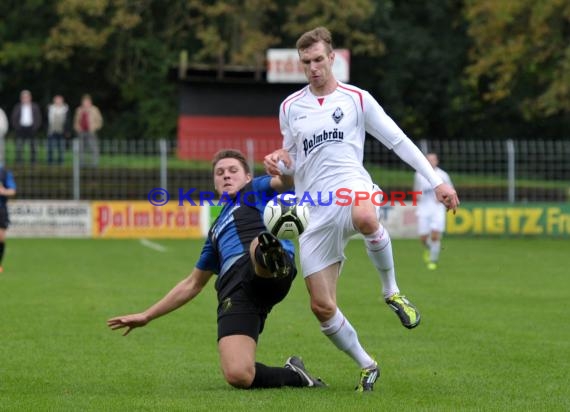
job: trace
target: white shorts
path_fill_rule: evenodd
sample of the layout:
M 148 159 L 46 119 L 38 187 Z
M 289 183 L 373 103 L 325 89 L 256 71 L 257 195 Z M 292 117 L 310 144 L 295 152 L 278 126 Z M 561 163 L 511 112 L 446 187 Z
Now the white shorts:
M 322 205 L 310 206 L 309 226 L 301 235 L 299 239 L 300 252 L 299 253 L 302 272 L 304 278 L 322 270 L 335 263 L 343 263 L 345 259 L 344 251 L 350 238 L 357 233 L 352 221 L 352 203 L 344 207 L 334 203 L 338 200 L 341 203 L 347 203 L 346 199 L 337 199 L 333 196 L 331 205 Z M 363 179 L 351 183 L 350 188 L 354 191 L 366 191 L 370 193 L 381 190 L 369 181 Z
M 446 208 L 442 205 L 433 205 L 432 207 L 420 209 L 417 216 L 418 218 L 418 234 L 421 236 L 429 235 L 432 232 L 437 232 L 444 233 L 446 224 Z

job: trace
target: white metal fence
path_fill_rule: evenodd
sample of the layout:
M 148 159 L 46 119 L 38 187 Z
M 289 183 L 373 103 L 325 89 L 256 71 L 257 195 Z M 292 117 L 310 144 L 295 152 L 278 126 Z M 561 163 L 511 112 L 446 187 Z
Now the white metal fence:
M 100 200 L 145 200 L 151 188 L 164 187 L 176 198 L 179 189 L 212 190 L 210 158 L 212 153 L 222 148 L 237 148 L 243 150 L 256 174 L 263 173 L 261 161 L 263 156 L 276 148 L 274 141 L 246 138 L 242 140 L 214 141 L 206 139 L 193 143 L 190 152 L 169 140 L 146 141 L 101 140 L 99 146 L 100 155 L 97 164 L 91 163 L 87 152 L 82 159 L 79 144 L 75 141 L 67 146 L 63 164 L 47 164 L 45 149 L 39 150 L 37 164 L 28 164 L 26 156 L 23 165 L 15 165 L 13 147 L 8 143 L 6 153 L 6 164 L 14 173 L 18 187 L 18 197 L 22 199 Z M 524 202 L 549 201 L 566 202 L 570 197 L 570 140 L 455 140 L 451 141 L 417 141 L 418 146 L 425 152 L 431 151 L 439 155 L 441 167 L 449 173 L 457 188 L 462 200 Z M 394 154 L 373 139 L 367 139 L 365 151 L 365 165 L 375 180 L 384 191 L 409 190 L 413 182 L 413 171 Z M 180 159 L 179 153 L 190 153 L 190 159 Z

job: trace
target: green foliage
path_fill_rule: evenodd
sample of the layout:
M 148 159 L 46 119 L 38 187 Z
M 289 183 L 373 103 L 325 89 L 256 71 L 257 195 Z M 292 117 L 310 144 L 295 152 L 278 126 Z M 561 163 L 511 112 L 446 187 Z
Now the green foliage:
M 514 2 L 487 0 L 467 1 L 465 13 L 470 25 L 468 32 L 474 42 L 471 51 L 471 64 L 466 68 L 472 86 L 480 89 L 484 99 L 491 102 L 497 102 L 513 95 L 518 99 L 518 105 L 525 118 L 546 117 L 561 113 L 570 113 L 570 32 L 568 28 L 570 24 L 570 3 L 562 0 L 545 0 L 541 1 L 521 0 Z
M 11 1 L 0 2 L 0 47 L 0 66 L 3 70 L 8 67 L 14 71 L 29 71 L 37 74 L 44 66 L 42 60 L 43 50 L 42 50 L 46 35 L 46 25 L 53 23 L 55 16 L 53 12 L 54 1 L 24 0 L 19 2 Z
M 384 39 L 387 50 L 386 54 L 379 59 L 367 59 L 361 69 L 363 85 L 375 95 L 387 111 L 412 138 L 444 138 L 453 136 L 465 128 L 466 114 L 473 110 L 473 98 L 467 94 L 463 85 L 461 71 L 466 59 L 467 44 L 458 3 L 453 1 L 431 2 L 414 0 L 403 2 L 384 1 L 377 8 L 373 18 L 373 31 L 377 37 Z
M 336 46 L 351 49 L 351 81 L 371 91 L 408 134 L 415 138 L 565 137 L 570 109 L 570 40 L 569 35 L 570 3 L 562 0 L 514 1 L 471 0 L 464 2 L 448 0 L 438 2 L 379 0 L 316 0 L 310 1 L 258 0 L 95 0 L 11 0 L 0 2 L 0 104 L 7 112 L 16 103 L 20 89 L 28 88 L 44 109 L 55 93 L 63 94 L 71 106 L 77 106 L 82 93 L 91 93 L 106 119 L 101 137 L 147 138 L 174 137 L 176 132 L 177 102 L 176 66 L 181 52 L 186 50 L 189 63 L 218 69 L 220 73 L 228 66 L 252 70 L 260 76 L 265 67 L 265 51 L 271 47 L 292 48 L 300 33 L 323 24 L 333 32 Z
M 195 0 L 189 2 L 194 17 L 191 29 L 196 39 L 199 43 L 191 56 L 191 62 L 213 64 L 221 71 L 225 65 L 237 65 L 260 71 L 264 68 L 264 60 L 266 49 L 278 43 L 279 38 L 271 33 L 268 29 L 273 23 L 269 18 L 278 7 L 272 2 L 257 0 L 229 1 L 211 1 L 207 2 Z
M 74 54 L 82 55 L 86 52 L 92 61 L 100 62 L 104 58 L 107 64 L 102 74 L 107 82 L 117 90 L 121 99 L 119 109 L 125 111 L 107 129 L 106 133 L 115 136 L 123 136 L 141 138 L 173 136 L 176 114 L 174 97 L 175 85 L 166 83 L 167 71 L 175 60 L 176 53 L 168 47 L 168 38 L 162 34 L 165 28 L 154 19 L 152 14 L 158 5 L 150 1 L 141 2 L 92 0 L 88 2 L 61 1 L 58 8 L 60 19 L 59 24 L 51 29 L 50 36 L 46 43 L 46 56 L 50 61 L 67 63 Z
M 361 29 L 369 20 L 375 9 L 374 1 L 366 0 L 315 0 L 310 2 L 298 2 L 287 7 L 288 19 L 284 27 L 284 31 L 296 38 L 306 31 L 319 26 L 325 26 L 332 32 L 337 46 L 341 45 L 343 49 L 348 47 L 354 55 L 363 55 L 377 57 L 383 54 L 385 50 L 383 42 L 375 34 Z M 295 47 L 293 42 L 289 47 Z

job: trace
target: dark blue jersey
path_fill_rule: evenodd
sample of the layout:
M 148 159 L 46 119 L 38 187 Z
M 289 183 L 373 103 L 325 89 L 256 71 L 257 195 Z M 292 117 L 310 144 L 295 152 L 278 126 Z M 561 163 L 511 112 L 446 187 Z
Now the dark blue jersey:
M 262 176 L 251 180 L 241 191 L 237 193 L 235 198 L 225 203 L 219 216 L 210 228 L 207 238 L 196 266 L 199 269 L 213 272 L 222 276 L 240 257 L 249 252 L 250 242 L 266 229 L 263 222 L 263 211 L 266 204 L 278 193 L 270 187 L 271 176 Z M 291 241 L 282 240 L 283 248 L 292 255 L 294 254 L 294 246 Z
M 16 184 L 13 176 L 11 172 L 5 169 L 0 167 L 0 181 L 5 188 L 8 189 L 16 189 Z M 7 203 L 7 199 L 9 199 L 5 196 L 0 196 L 0 208 L 5 208 Z

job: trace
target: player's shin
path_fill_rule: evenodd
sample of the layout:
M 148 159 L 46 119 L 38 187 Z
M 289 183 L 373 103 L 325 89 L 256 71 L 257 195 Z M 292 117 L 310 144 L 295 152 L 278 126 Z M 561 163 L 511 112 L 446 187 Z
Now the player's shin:
M 382 225 L 375 233 L 368 235 L 364 235 L 365 242 L 368 256 L 381 275 L 384 299 L 396 293 L 399 293 L 399 289 L 396 281 L 393 255 L 391 241 L 388 231 Z
M 437 239 L 439 240 L 431 240 L 430 249 L 430 261 L 433 262 L 437 262 L 439 258 L 441 247 L 441 240 Z
M 256 361 L 255 368 L 255 376 L 250 389 L 263 388 L 276 388 L 284 386 L 299 387 L 305 386 L 301 378 L 293 371 L 289 369 L 281 367 L 270 367 Z
M 366 368 L 375 364 L 374 359 L 368 355 L 359 342 L 357 334 L 355 330 L 348 320 L 344 316 L 338 307 L 335 315 L 330 319 L 321 323 L 321 331 L 332 341 L 335 346 L 346 353 L 358 364 L 360 368 Z

